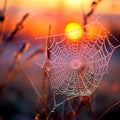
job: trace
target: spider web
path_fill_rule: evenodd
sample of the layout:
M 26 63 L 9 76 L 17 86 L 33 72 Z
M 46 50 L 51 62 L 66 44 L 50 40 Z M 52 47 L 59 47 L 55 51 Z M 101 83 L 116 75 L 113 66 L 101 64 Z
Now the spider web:
M 120 46 L 118 40 L 106 29 L 96 20 L 96 21 L 89 24 L 82 28 L 88 30 L 90 26 L 91 28 L 92 26 L 92 30 L 87 32 L 84 32 L 83 36 L 79 39 L 77 41 L 73 42 L 69 39 L 68 40 L 67 34 L 69 34 L 70 33 L 65 33 L 54 35 L 47 36 L 36 38 L 29 40 L 25 40 L 27 41 L 32 42 L 42 41 L 42 42 L 46 40 L 47 45 L 46 46 L 46 53 L 43 58 L 43 59 L 39 61 L 39 65 L 43 68 L 41 69 L 46 68 L 49 81 L 51 86 L 54 93 L 54 106 L 50 113 L 49 114 L 47 119 L 49 119 L 50 114 L 58 107 L 74 97 L 79 96 L 88 96 L 95 92 L 95 91 L 99 86 L 99 84 L 105 74 L 108 73 L 109 62 L 112 55 L 115 49 Z M 61 102 L 57 103 L 56 104 L 56 100 L 55 95 L 62 95 L 60 94 L 68 96 L 69 97 Z M 99 27 L 99 31 L 95 34 L 93 30 Z M 77 30 L 72 31 L 70 32 L 74 32 L 80 29 L 75 29 Z M 46 54 L 49 53 L 49 56 Z
M 97 34 L 91 33 L 84 33 L 82 38 L 81 38 L 75 42 L 71 42 L 66 36 L 67 33 L 53 36 L 50 36 L 49 39 L 48 51 L 50 55 L 50 57 L 47 62 L 47 68 L 49 67 L 48 73 L 48 77 L 50 81 L 52 89 L 56 95 L 63 94 L 64 94 L 70 97 L 71 96 L 88 96 L 92 94 L 99 86 L 99 84 L 103 77 L 105 73 L 108 73 L 108 64 L 114 50 L 117 46 L 114 42 L 114 41 L 118 42 L 116 38 L 108 31 L 97 21 L 94 23 L 94 22 L 84 27 L 87 29 L 90 25 L 91 27 L 92 25 L 94 30 L 94 25 L 95 23 L 99 29 L 99 31 Z M 108 36 L 109 36 L 113 39 L 111 41 Z M 75 31 L 70 31 L 73 32 Z
M 84 32 L 82 37 L 73 43 L 69 38 L 68 40 L 67 34 L 69 34 L 78 30 L 80 29 L 78 29 L 65 33 L 35 38 L 30 40 L 24 40 L 24 42 L 27 41 L 31 42 L 44 41 L 46 40 L 46 44 L 48 41 L 48 45 L 46 47 L 46 52 L 48 52 L 50 56 L 48 57 L 46 53 L 44 57 L 42 55 L 42 60 L 40 60 L 38 64 L 40 65 L 43 70 L 44 66 L 47 70 L 48 79 L 49 79 L 52 89 L 56 95 L 63 94 L 70 97 L 75 96 L 88 96 L 92 94 L 99 86 L 99 84 L 105 74 L 108 73 L 108 65 L 111 57 L 114 51 L 119 45 L 119 41 L 100 23 L 97 20 L 85 26 L 82 28 L 88 30 L 89 28 L 93 28 L 88 31 L 89 32 Z M 97 28 L 99 28 L 98 32 L 95 35 L 94 30 Z M 49 37 L 49 42 L 48 40 Z

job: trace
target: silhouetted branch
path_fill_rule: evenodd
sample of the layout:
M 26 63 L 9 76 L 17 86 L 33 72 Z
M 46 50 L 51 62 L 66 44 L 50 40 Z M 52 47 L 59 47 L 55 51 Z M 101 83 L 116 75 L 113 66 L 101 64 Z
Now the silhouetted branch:
M 86 14 L 83 14 L 84 24 L 83 25 L 85 26 L 86 25 L 89 18 L 94 12 L 96 8 L 98 5 L 102 0 L 97 0 L 99 1 L 94 1 L 92 2 L 90 11 Z M 84 27 L 84 31 L 87 32 L 86 28 Z
M 7 7 L 7 4 L 8 0 L 4 0 L 4 4 L 2 12 L 4 15 Z
M 37 94 L 38 98 L 42 103 L 46 109 L 47 110 L 49 110 L 48 106 L 45 101 L 42 97 L 33 83 L 28 75 L 23 71 L 24 74 L 31 85 L 33 89 L 34 89 L 36 94 Z M 38 114 L 37 113 L 37 115 L 38 115 Z
M 92 105 L 90 96 L 85 96 L 81 97 L 81 102 L 76 112 L 76 115 L 78 115 L 81 110 L 84 106 L 88 106 L 89 109 L 91 114 L 92 114 L 92 120 L 97 120 L 96 117 L 95 113 L 94 112 L 93 106 Z
M 0 12 L 0 22 L 3 22 L 5 18 L 3 15 L 2 16 Z
M 39 55 L 44 52 L 42 51 L 44 50 L 40 49 L 36 51 L 34 52 L 36 53 L 34 53 L 27 58 L 24 62 L 20 63 L 19 64 L 20 67 L 18 67 L 18 60 L 15 64 L 15 61 L 9 68 L 5 78 L 4 82 L 2 86 L 6 87 L 9 83 L 10 81 L 11 83 L 11 79 L 12 80 L 21 72 L 25 69 L 26 69 L 33 59 L 34 59 Z
M 91 102 L 91 100 L 87 102 L 87 104 L 91 114 L 92 114 L 92 120 L 97 120 L 93 106 Z
M 119 101 L 115 103 L 111 106 L 111 107 L 104 111 L 102 114 L 97 120 L 101 120 L 104 116 L 105 118 L 105 115 L 112 111 L 115 107 L 120 107 L 120 101 Z
M 7 5 L 7 0 L 5 0 L 4 3 L 3 9 L 1 10 L 0 11 L 0 22 L 4 22 L 5 18 L 5 13 Z
M 94 12 L 97 6 L 102 0 L 97 0 L 99 1 L 93 1 L 91 5 L 91 9 L 87 14 L 86 16 L 87 18 L 91 16 Z
M 0 25 L 1 23 L 0 30 L 0 44 L 4 43 L 3 42 L 3 23 L 5 19 L 5 13 L 7 4 L 7 0 L 5 0 L 4 3 L 3 9 L 1 10 L 0 11 Z
M 15 28 L 7 39 L 6 41 L 8 42 L 13 40 L 14 36 L 16 35 L 18 31 L 22 29 L 24 27 L 23 24 L 23 23 L 25 20 L 29 15 L 29 13 L 26 13 L 22 18 L 20 22 L 17 24 Z
M 46 59 L 45 64 L 42 70 L 43 79 L 42 82 L 42 87 L 44 98 L 47 104 L 47 83 L 46 78 L 47 74 L 46 76 L 47 68 L 49 65 L 48 66 L 48 61 L 46 60 L 50 59 L 50 54 L 48 50 L 49 42 L 49 37 L 51 33 L 50 34 L 51 30 L 51 25 L 49 25 L 48 36 L 46 43 L 46 52 L 45 50 L 46 54 L 45 52 L 46 56 Z
M 30 44 L 31 43 L 28 42 L 24 43 L 20 50 L 18 52 L 15 56 L 14 58 L 16 62 L 17 61 L 22 57 L 22 56 L 25 51 L 29 48 Z

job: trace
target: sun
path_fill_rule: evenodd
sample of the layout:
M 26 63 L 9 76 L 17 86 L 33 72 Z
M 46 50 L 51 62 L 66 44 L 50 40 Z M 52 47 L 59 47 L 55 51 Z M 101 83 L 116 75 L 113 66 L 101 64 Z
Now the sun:
M 83 34 L 83 30 L 81 25 L 77 23 L 72 23 L 74 22 L 70 23 L 66 26 L 65 31 L 68 38 L 72 41 L 76 41 L 80 38 L 81 38 Z

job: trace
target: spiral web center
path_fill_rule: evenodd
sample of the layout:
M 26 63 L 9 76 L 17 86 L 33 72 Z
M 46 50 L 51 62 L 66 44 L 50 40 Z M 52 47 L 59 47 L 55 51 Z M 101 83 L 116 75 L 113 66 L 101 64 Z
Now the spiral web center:
M 82 64 L 79 59 L 76 59 L 71 61 L 70 66 L 72 69 L 76 69 L 80 68 L 80 67 Z

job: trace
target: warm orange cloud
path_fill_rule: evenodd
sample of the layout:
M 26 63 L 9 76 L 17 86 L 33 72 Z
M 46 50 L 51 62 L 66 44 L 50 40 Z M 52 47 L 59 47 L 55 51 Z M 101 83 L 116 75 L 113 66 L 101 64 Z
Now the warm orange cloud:
M 53 25 L 52 26 L 52 34 L 56 34 L 59 33 L 64 32 L 65 26 L 70 22 L 80 22 L 83 20 L 82 15 L 82 9 L 86 10 L 83 12 L 87 13 L 90 9 L 90 6 L 93 0 L 83 0 L 81 3 L 81 0 L 8 0 L 6 15 L 6 28 L 9 29 L 13 29 L 16 23 L 19 22 L 19 21 L 26 12 L 30 13 L 30 15 L 25 22 L 24 29 L 22 29 L 29 32 L 29 33 L 35 35 L 33 36 L 43 35 L 47 34 L 49 24 Z M 118 0 L 104 0 L 106 1 L 101 1 L 96 10 L 95 13 L 97 13 L 104 14 L 102 13 L 109 14 L 120 14 L 120 1 Z M 5 1 L 3 0 L 1 0 L 1 4 L 2 3 Z M 2 7 L 4 5 L 0 4 L 1 9 Z
M 106 0 L 102 2 L 101 2 L 97 9 L 98 12 L 110 14 L 120 14 L 120 1 L 118 0 Z

